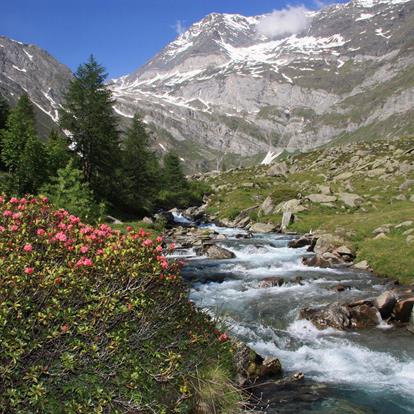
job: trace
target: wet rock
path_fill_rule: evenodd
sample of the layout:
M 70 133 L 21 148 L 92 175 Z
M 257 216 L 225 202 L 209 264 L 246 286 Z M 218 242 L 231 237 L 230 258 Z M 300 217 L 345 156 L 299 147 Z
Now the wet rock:
M 367 303 L 355 304 L 352 306 L 336 302 L 334 303 L 323 307 L 315 308 L 305 308 L 301 310 L 300 317 L 309 320 L 319 329 L 324 329 L 331 327 L 339 330 L 354 329 L 363 329 L 376 326 L 380 320 L 380 316 L 376 308 Z
M 172 213 L 168 211 L 169 212 L 164 211 L 166 212 L 161 212 L 154 215 L 155 220 L 157 221 L 161 221 L 165 222 L 166 226 L 174 226 L 175 224 L 175 222 L 174 217 Z
M 297 239 L 295 239 L 288 242 L 288 247 L 291 248 L 299 248 L 311 245 L 312 243 L 313 238 L 311 237 L 304 236 Z
M 336 329 L 343 330 L 351 327 L 351 313 L 348 307 L 344 305 L 338 303 L 334 303 L 325 307 L 319 308 L 305 308 L 300 311 L 299 318 L 309 320 L 319 329 L 325 329 L 329 327 L 332 327 Z
M 204 252 L 207 256 L 208 258 L 217 260 L 230 259 L 235 257 L 234 253 L 222 247 L 212 244 L 214 245 L 209 245 L 205 247 Z
M 397 299 L 395 293 L 391 291 L 386 291 L 376 298 L 374 302 L 376 308 L 377 308 L 381 315 L 382 319 L 386 319 L 391 316 L 395 303 L 396 305 Z
M 279 375 L 282 371 L 282 367 L 279 359 L 273 357 L 271 358 L 264 358 L 258 354 L 244 343 L 237 341 L 233 341 L 232 345 L 234 353 L 234 357 L 233 358 L 236 371 L 236 383 L 240 386 L 242 386 L 255 381 L 259 378 Z
M 279 277 L 267 277 L 260 282 L 258 286 L 260 288 L 268 288 L 278 286 L 282 286 L 285 282 L 285 280 L 283 278 Z
M 393 315 L 396 320 L 402 322 L 409 322 L 413 310 L 414 302 L 414 297 L 410 297 L 408 298 L 399 300 L 394 306 Z
M 351 288 L 351 286 L 347 285 L 340 284 L 330 287 L 330 290 L 333 290 L 337 292 L 342 292 L 346 290 L 350 290 Z
M 314 255 L 316 256 L 302 258 L 302 263 L 307 266 L 314 267 L 328 268 L 331 267 L 331 263 L 326 259 L 318 255 Z
M 351 327 L 355 329 L 364 329 L 377 326 L 381 319 L 378 311 L 375 307 L 367 305 L 368 304 L 364 304 L 359 306 L 355 306 L 351 308 Z
M 268 223 L 255 223 L 250 227 L 250 231 L 258 233 L 268 233 L 276 231 L 276 227 L 277 228 L 274 224 Z

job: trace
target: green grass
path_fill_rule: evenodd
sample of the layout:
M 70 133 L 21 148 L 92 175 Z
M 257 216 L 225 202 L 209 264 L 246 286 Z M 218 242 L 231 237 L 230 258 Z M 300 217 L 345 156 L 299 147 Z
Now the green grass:
M 404 282 L 414 281 L 414 244 L 407 244 L 403 230 L 397 230 L 392 227 L 387 239 L 374 240 L 373 230 L 385 224 L 397 225 L 402 222 L 414 219 L 414 202 L 394 199 L 400 194 L 399 185 L 407 179 L 414 179 L 414 171 L 407 176 L 388 174 L 386 178 L 378 177 L 369 178 L 366 172 L 356 173 L 350 160 L 358 150 L 365 150 L 367 163 L 392 155 L 392 151 L 400 150 L 396 158 L 397 164 L 414 161 L 413 154 L 403 154 L 408 149 L 414 147 L 414 138 L 404 138 L 390 143 L 394 148 L 390 152 L 389 141 L 378 141 L 356 144 L 353 151 L 346 152 L 336 148 L 323 148 L 289 157 L 295 161 L 298 171 L 288 175 L 287 179 L 280 177 L 268 177 L 265 173 L 269 167 L 257 166 L 224 173 L 212 180 L 216 186 L 227 185 L 225 189 L 216 192 L 209 205 L 208 212 L 221 218 L 234 219 L 240 211 L 262 203 L 267 196 L 271 196 L 274 204 L 294 198 L 300 193 L 304 196 L 313 193 L 320 193 L 318 185 L 329 185 L 334 193 L 345 192 L 356 193 L 365 199 L 361 208 L 349 208 L 340 201 L 335 202 L 333 208 L 315 203 L 304 202 L 307 210 L 297 214 L 297 221 L 288 229 L 300 233 L 306 233 L 310 230 L 336 234 L 357 251 L 357 260 L 366 260 L 377 274 L 399 279 Z M 256 210 L 249 215 L 253 220 L 274 223 L 281 223 L 281 213 L 258 217 Z M 343 180 L 333 181 L 333 177 L 345 171 L 353 171 L 354 175 L 348 180 L 353 189 L 347 189 Z M 253 182 L 254 188 L 245 188 L 242 183 Z M 414 188 L 406 193 L 408 199 L 414 193 Z M 323 161 L 329 156 L 333 161 Z M 337 168 L 331 168 L 333 162 Z

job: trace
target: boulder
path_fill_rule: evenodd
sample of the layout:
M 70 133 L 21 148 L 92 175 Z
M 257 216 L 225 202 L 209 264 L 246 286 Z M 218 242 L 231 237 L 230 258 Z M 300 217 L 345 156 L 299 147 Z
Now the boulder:
M 340 284 L 333 286 L 329 289 L 338 292 L 342 292 L 346 290 L 350 290 L 351 288 L 351 286 L 347 285 Z
M 380 233 L 378 234 L 372 239 L 377 240 L 386 239 L 388 238 L 386 234 L 384 233 Z
M 348 207 L 353 208 L 357 207 L 363 203 L 363 198 L 357 194 L 342 192 L 338 194 L 338 198 Z
M 144 217 L 142 220 L 142 222 L 146 224 L 151 225 L 153 224 L 153 220 L 152 219 L 148 217 Z
M 250 228 L 250 229 L 252 232 L 261 233 L 268 233 L 272 232 L 276 230 L 276 226 L 274 224 L 268 223 L 254 223 Z
M 283 177 L 287 176 L 288 172 L 288 167 L 285 161 L 272 164 L 266 173 L 267 176 L 273 176 L 271 177 L 279 176 L 283 176 Z
M 243 386 L 249 383 L 255 382 L 258 378 L 279 375 L 282 371 L 282 367 L 280 362 L 277 358 L 271 357 L 263 358 L 253 350 L 243 343 L 238 341 L 232 343 L 234 365 L 236 372 L 236 382 L 239 386 Z
M 349 256 L 353 257 L 354 255 L 351 249 L 344 245 L 343 245 L 339 247 L 338 246 L 335 250 L 335 254 L 336 253 L 342 256 Z
M 322 234 L 321 236 L 320 234 L 314 248 L 315 253 L 320 254 L 320 255 L 326 252 L 331 252 L 335 251 L 338 247 L 343 245 L 343 240 L 340 238 L 334 235 L 330 234 Z
M 287 201 L 279 203 L 274 209 L 274 213 L 288 212 L 297 213 L 306 210 L 306 209 L 302 204 L 301 206 L 302 200 L 298 199 L 292 199 Z
M 414 186 L 414 180 L 410 179 L 411 180 L 407 180 L 399 186 L 399 190 L 402 191 L 406 191 L 410 189 L 410 188 Z
M 359 306 L 355 306 L 351 308 L 351 328 L 358 329 L 363 329 L 377 326 L 381 319 L 378 311 L 375 307 L 363 304 Z
M 268 196 L 261 205 L 258 212 L 259 216 L 264 215 L 268 215 L 272 213 L 275 208 L 275 206 L 271 197 L 269 196 Z
M 306 319 L 310 321 L 319 329 L 325 329 L 331 327 L 336 329 L 343 330 L 351 327 L 351 313 L 347 306 L 338 303 L 334 303 L 327 306 L 319 308 L 305 308 L 300 311 L 299 318 Z
M 203 249 L 208 258 L 217 260 L 230 259 L 235 257 L 234 253 L 222 247 L 221 247 L 214 244 L 210 245 L 207 245 L 205 249 Z
M 337 199 L 337 197 L 332 195 L 318 194 L 311 194 L 307 196 L 305 198 L 314 203 L 328 203 L 335 202 Z
M 396 305 L 397 299 L 395 293 L 391 291 L 385 291 L 379 296 L 374 300 L 374 304 L 380 313 L 382 318 L 386 319 L 391 316 L 395 303 Z
M 336 302 L 323 307 L 313 308 L 305 308 L 300 311 L 300 317 L 309 320 L 319 329 L 325 329 L 329 327 L 341 330 L 352 329 L 363 329 L 376 326 L 380 321 L 380 317 L 376 308 L 365 303 L 359 304 L 352 306 Z
M 294 217 L 294 215 L 290 212 L 284 212 L 282 217 L 281 228 L 282 231 L 285 231 L 290 224 L 293 223 Z
M 383 233 L 389 233 L 391 225 L 390 224 L 386 224 L 386 225 L 381 226 L 377 228 L 372 231 L 373 234 L 376 235 Z
M 315 255 L 311 257 L 306 257 L 302 258 L 302 263 L 307 266 L 316 267 L 327 268 L 331 267 L 331 265 L 330 261 L 318 255 Z
M 331 192 L 331 188 L 329 186 L 319 185 L 318 184 L 318 188 L 320 192 L 321 193 L 327 195 L 329 195 L 333 192 Z
M 410 298 L 401 299 L 395 304 L 393 312 L 393 315 L 396 320 L 402 322 L 409 322 L 413 310 L 414 302 L 414 297 L 408 297 Z
M 409 244 L 410 244 L 414 243 L 414 235 L 408 235 L 406 239 L 406 243 Z
M 298 239 L 295 239 L 288 242 L 288 247 L 291 248 L 299 248 L 307 246 L 309 246 L 312 244 L 313 238 L 311 237 L 303 236 Z
M 340 174 L 335 177 L 335 180 L 340 181 L 344 181 L 352 177 L 353 175 L 353 173 L 351 172 L 345 172 Z
M 278 286 L 282 286 L 285 282 L 283 278 L 279 277 L 267 277 L 260 282 L 258 286 L 260 288 L 268 288 Z

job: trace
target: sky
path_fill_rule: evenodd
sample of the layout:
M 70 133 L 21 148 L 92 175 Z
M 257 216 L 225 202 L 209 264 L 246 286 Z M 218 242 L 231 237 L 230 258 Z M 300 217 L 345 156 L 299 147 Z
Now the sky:
M 165 46 L 176 38 L 179 33 L 211 12 L 236 13 L 248 16 L 268 13 L 288 7 L 302 5 L 309 9 L 318 9 L 323 3 L 319 0 L 294 1 L 282 0 L 10 0 L 2 2 L 0 16 L 0 34 L 22 42 L 34 44 L 46 50 L 61 62 L 70 67 L 73 71 L 93 53 L 98 61 L 106 68 L 110 78 L 118 77 L 136 70 L 150 59 Z

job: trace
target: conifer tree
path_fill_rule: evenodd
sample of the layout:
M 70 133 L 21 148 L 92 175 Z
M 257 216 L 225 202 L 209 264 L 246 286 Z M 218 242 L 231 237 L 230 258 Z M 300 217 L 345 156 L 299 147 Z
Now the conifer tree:
M 125 140 L 123 146 L 123 161 L 126 184 L 126 189 L 129 196 L 129 203 L 140 209 L 150 209 L 152 201 L 155 197 L 160 186 L 160 167 L 157 159 L 154 153 L 150 148 L 150 144 L 149 137 L 139 116 L 136 114 L 133 119 L 130 127 L 127 131 Z
M 47 144 L 46 148 L 48 160 L 48 176 L 52 177 L 56 176 L 58 170 L 65 167 L 69 161 L 71 155 L 68 148 L 66 140 L 61 136 L 58 133 L 55 129 L 52 129 L 49 135 Z
M 6 128 L 1 132 L 2 148 L 2 159 L 10 175 L 8 188 L 11 192 L 19 194 L 32 193 L 36 193 L 38 189 L 44 182 L 47 177 L 47 157 L 44 146 L 40 141 L 36 134 L 33 107 L 27 95 L 22 95 L 15 108 L 11 110 L 6 123 Z
M 4 128 L 5 128 L 6 123 L 9 112 L 9 106 L 7 102 L 3 96 L 1 94 L 0 96 L 0 130 Z
M 71 148 L 79 157 L 79 162 L 85 179 L 99 198 L 104 199 L 110 199 L 115 187 L 114 179 L 115 169 L 119 162 L 119 136 L 117 128 L 117 120 L 112 107 L 114 103 L 110 91 L 105 83 L 107 76 L 103 67 L 91 56 L 87 62 L 79 66 L 65 96 L 65 102 L 60 113 L 60 125 L 62 129 L 67 130 Z
M 168 152 L 164 158 L 164 168 L 163 173 L 164 179 L 164 183 L 167 189 L 172 192 L 177 192 L 184 191 L 188 189 L 188 183 L 185 177 L 179 157 L 173 152 Z

